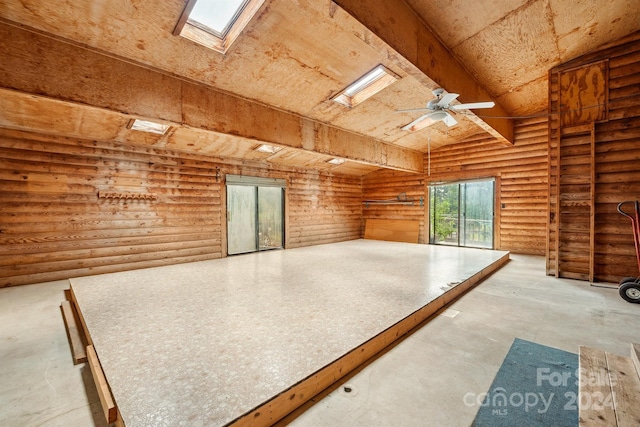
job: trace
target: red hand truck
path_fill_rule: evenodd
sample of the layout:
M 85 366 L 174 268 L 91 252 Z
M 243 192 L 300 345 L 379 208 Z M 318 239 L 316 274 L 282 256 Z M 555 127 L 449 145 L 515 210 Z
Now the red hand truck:
M 635 248 L 639 272 L 640 270 L 640 216 L 639 201 L 626 201 L 618 204 L 617 208 L 618 212 L 631 220 L 633 232 Z M 627 301 L 633 303 L 640 303 L 640 277 L 626 277 L 620 281 L 619 292 L 620 296 Z M 628 213 L 623 210 L 624 204 L 633 204 L 634 208 L 633 214 Z

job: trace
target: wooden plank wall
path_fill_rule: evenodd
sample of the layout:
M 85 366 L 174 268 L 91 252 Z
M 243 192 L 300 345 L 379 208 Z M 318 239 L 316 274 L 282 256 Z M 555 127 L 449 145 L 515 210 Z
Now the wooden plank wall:
M 361 238 L 361 177 L 340 176 L 299 169 L 272 168 L 256 163 L 226 160 L 144 147 L 29 134 L 5 129 L 0 132 L 0 287 L 62 279 L 72 277 L 217 258 L 225 254 L 223 182 L 225 174 L 240 174 L 288 179 L 286 247 L 296 247 Z M 128 199 L 98 198 L 98 192 L 141 193 L 157 199 Z
M 640 35 L 636 34 L 620 45 L 573 60 L 549 71 L 550 111 L 562 111 L 570 93 L 577 98 L 585 90 L 589 97 L 603 89 L 604 93 L 599 103 L 602 113 L 585 121 L 594 113 L 579 115 L 556 115 L 549 121 L 549 152 L 550 156 L 549 187 L 549 247 L 547 253 L 547 273 L 555 276 L 594 281 L 618 282 L 623 276 L 638 276 L 638 271 L 630 221 L 617 212 L 616 207 L 620 201 L 640 199 L 640 83 Z M 588 76 L 571 88 L 562 84 L 562 76 L 582 73 Z M 602 83 L 592 74 L 598 67 L 602 68 Z
M 387 170 L 381 170 L 366 175 L 363 179 L 363 228 L 367 219 L 418 220 L 420 227 L 418 243 L 428 243 L 428 235 L 425 231 L 425 208 L 419 204 L 421 198 L 425 201 L 425 176 L 421 174 L 416 174 Z M 389 200 L 396 199 L 400 193 L 405 193 L 407 199 L 413 200 L 413 205 L 393 204 L 365 204 L 366 200 Z
M 544 255 L 546 247 L 547 177 L 548 156 L 547 147 L 547 117 L 518 120 L 514 125 L 515 141 L 514 146 L 508 146 L 490 137 L 473 138 L 458 144 L 442 147 L 433 151 L 431 157 L 430 172 L 421 175 L 384 171 L 368 174 L 363 181 L 364 199 L 387 199 L 405 191 L 409 197 L 428 199 L 427 185 L 431 182 L 449 182 L 496 177 L 496 195 L 500 209 L 496 210 L 496 249 L 503 249 L 518 253 Z M 371 206 L 363 210 L 363 218 L 421 219 L 420 243 L 428 243 L 428 223 L 425 227 L 425 220 L 428 209 L 426 202 L 424 208 L 396 206 Z M 429 169 L 428 159 L 425 155 L 425 172 Z

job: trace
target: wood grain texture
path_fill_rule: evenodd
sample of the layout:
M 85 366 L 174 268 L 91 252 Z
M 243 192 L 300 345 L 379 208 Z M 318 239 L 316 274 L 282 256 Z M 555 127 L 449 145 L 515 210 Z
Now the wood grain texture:
M 88 362 L 96 387 L 107 423 L 114 423 L 117 418 L 117 410 L 106 379 L 103 372 L 97 355 L 92 344 L 87 347 L 87 354 Z
M 548 165 L 547 136 L 547 121 L 545 117 L 516 121 L 514 128 L 514 146 L 507 146 L 484 134 L 461 143 L 439 148 L 432 152 L 429 176 L 428 159 L 425 155 L 424 174 L 414 174 L 391 171 L 376 171 L 363 177 L 363 200 L 390 199 L 404 192 L 408 198 L 428 200 L 428 182 L 444 182 L 496 177 L 496 198 L 499 202 L 496 217 L 496 248 L 521 253 L 543 255 L 546 248 L 547 169 Z M 363 219 L 408 219 L 420 222 L 420 244 L 429 242 L 428 221 L 428 206 L 423 207 L 390 205 L 371 205 L 363 207 Z
M 640 425 L 640 407 L 639 403 L 640 395 L 640 379 L 633 362 L 631 358 L 608 353 L 606 353 L 607 364 L 611 375 L 611 386 L 613 393 L 613 399 L 617 424 L 618 427 L 632 427 Z
M 579 366 L 580 378 L 578 390 L 579 416 L 579 427 L 593 427 L 616 426 L 611 386 L 605 351 L 585 346 L 580 346 L 579 353 Z
M 547 252 L 547 274 L 593 281 L 616 282 L 626 276 L 636 276 L 638 272 L 630 221 L 616 211 L 617 204 L 623 201 L 640 199 L 640 174 L 637 166 L 640 159 L 640 97 L 637 92 L 640 75 L 640 40 L 633 40 L 574 60 L 551 71 L 549 75 L 550 109 L 554 112 L 570 109 L 572 114 L 553 115 L 550 121 L 549 136 L 549 194 L 549 213 L 552 220 L 549 225 L 549 246 Z
M 419 231 L 420 224 L 419 221 L 405 220 L 371 219 L 366 220 L 364 237 L 366 239 L 391 241 L 413 243 L 418 243 Z
M 87 360 L 86 348 L 79 328 L 77 319 L 71 304 L 67 299 L 61 303 L 61 310 L 69 342 L 71 347 L 74 364 L 85 363 Z
M 3 130 L 0 134 L 0 249 L 0 287 L 64 279 L 72 277 L 219 258 L 226 254 L 224 235 L 225 211 L 221 196 L 225 174 L 239 174 L 287 179 L 287 215 L 286 244 L 289 248 L 361 238 L 362 189 L 361 178 L 291 167 L 277 167 L 268 164 L 181 153 L 160 148 L 108 143 Z M 156 194 L 156 200 L 134 199 L 106 199 L 97 197 L 101 191 L 110 192 Z

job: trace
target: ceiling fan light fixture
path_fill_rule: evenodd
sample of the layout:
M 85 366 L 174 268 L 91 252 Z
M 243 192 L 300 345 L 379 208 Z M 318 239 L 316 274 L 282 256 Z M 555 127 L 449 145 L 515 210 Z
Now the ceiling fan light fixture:
M 429 115 L 429 118 L 434 121 L 439 121 L 445 119 L 448 115 L 448 113 L 444 111 L 435 111 Z

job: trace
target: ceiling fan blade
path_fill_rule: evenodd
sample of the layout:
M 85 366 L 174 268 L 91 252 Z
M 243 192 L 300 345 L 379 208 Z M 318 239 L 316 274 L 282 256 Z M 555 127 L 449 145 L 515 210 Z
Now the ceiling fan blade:
M 444 119 L 441 120 L 449 127 L 451 127 L 457 124 L 458 123 L 454 117 L 452 115 L 448 114 L 447 115 Z
M 412 112 L 431 111 L 429 108 L 423 107 L 424 108 L 406 109 L 400 110 L 396 110 L 395 113 L 401 113 Z
M 441 107 L 448 107 L 450 103 L 454 101 L 459 95 L 460 94 L 452 93 L 444 93 L 437 105 Z
M 487 102 L 483 102 L 471 103 L 455 105 L 450 107 L 450 109 L 454 110 L 469 109 L 476 109 L 491 108 L 495 106 L 495 103 L 491 101 Z
M 417 129 L 411 129 L 413 128 L 418 124 L 423 121 L 429 118 L 430 113 L 422 115 L 415 120 L 401 128 L 401 130 L 408 131 L 414 131 Z

